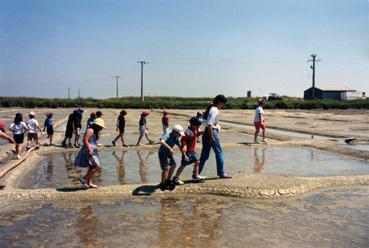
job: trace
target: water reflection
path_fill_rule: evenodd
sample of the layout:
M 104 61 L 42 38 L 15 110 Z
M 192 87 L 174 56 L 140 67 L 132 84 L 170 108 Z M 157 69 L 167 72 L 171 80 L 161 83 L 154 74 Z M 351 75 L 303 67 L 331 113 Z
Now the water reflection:
M 206 239 L 206 246 L 211 247 L 219 246 L 219 240 L 217 234 L 221 232 L 221 226 L 223 222 L 222 218 L 224 209 L 210 206 L 205 207 L 209 202 L 205 200 L 199 200 L 202 204 L 199 203 L 192 200 L 185 201 L 169 197 L 169 198 L 160 198 L 160 215 L 158 234 L 160 245 L 160 247 L 204 247 L 203 240 Z
M 154 152 L 153 150 L 149 150 L 147 155 L 144 158 L 142 155 L 143 151 L 137 151 L 137 155 L 139 159 L 139 172 L 141 179 L 141 183 L 147 183 L 149 182 L 148 177 L 148 161 L 150 156 L 154 154 Z
M 97 229 L 98 225 L 98 220 L 96 214 L 94 213 L 93 206 L 89 205 L 88 204 L 85 208 L 81 209 L 81 218 L 77 221 L 76 226 L 77 234 L 80 238 L 81 243 L 83 244 L 82 247 L 95 247 L 97 239 L 98 233 Z
M 50 181 L 54 180 L 53 179 L 53 175 L 54 173 L 53 166 L 54 168 L 53 160 L 52 156 L 49 156 L 47 160 L 47 165 L 44 171 L 45 176 L 46 174 L 46 179 Z
M 261 155 L 258 154 L 258 152 L 259 148 L 254 148 L 254 172 L 257 173 L 261 173 L 261 172 L 265 167 L 265 151 L 267 150 L 266 148 L 262 148 L 261 151 Z
M 118 162 L 117 169 L 117 178 L 120 184 L 126 184 L 125 177 L 125 166 L 124 157 L 127 152 L 128 151 L 122 151 L 121 155 L 120 157 L 116 155 L 116 151 L 113 151 L 112 154 Z
M 71 182 L 75 183 L 79 182 L 78 177 L 79 179 L 79 175 L 81 172 L 82 171 L 78 168 L 74 166 L 74 162 L 76 154 L 74 153 L 63 153 L 62 156 L 63 157 L 66 170 L 66 174 L 68 178 Z

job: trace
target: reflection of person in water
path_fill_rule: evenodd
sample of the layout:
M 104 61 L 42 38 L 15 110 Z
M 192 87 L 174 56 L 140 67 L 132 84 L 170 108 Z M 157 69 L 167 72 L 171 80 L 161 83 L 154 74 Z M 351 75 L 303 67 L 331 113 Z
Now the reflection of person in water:
M 126 184 L 125 179 L 125 166 L 124 157 L 127 151 L 122 151 L 122 153 L 120 157 L 116 155 L 116 152 L 114 151 L 113 150 L 112 154 L 116 159 L 118 161 L 117 172 L 117 178 L 118 180 L 121 185 Z
M 98 220 L 96 214 L 95 214 L 92 206 L 91 205 L 87 205 L 87 206 L 81 209 L 81 217 L 77 223 L 76 227 L 77 233 L 81 240 L 81 247 L 95 247 L 96 243 L 98 242 L 97 238 L 98 234 Z
M 161 217 L 159 221 L 158 235 L 160 244 L 159 247 L 177 247 L 179 243 L 181 247 L 202 247 L 205 243 L 207 247 L 214 247 L 219 245 L 218 233 L 221 231 L 220 228 L 225 223 L 222 223 L 222 213 L 223 209 L 219 209 L 211 207 L 211 203 L 208 202 L 208 199 L 200 199 L 193 201 L 188 201 L 185 199 L 167 197 L 160 199 L 161 210 L 160 211 Z M 203 206 L 209 204 L 209 208 Z
M 147 163 L 149 158 L 154 152 L 153 150 L 149 150 L 149 151 L 145 158 L 143 158 L 141 152 L 143 151 L 137 151 L 137 153 L 139 160 L 139 172 L 141 179 L 141 183 L 148 183 L 149 181 L 147 177 L 147 168 L 148 170 Z
M 264 169 L 265 165 L 265 149 L 262 149 L 261 161 L 259 158 L 258 152 L 258 148 L 254 148 L 254 160 L 255 158 L 254 171 L 255 173 L 259 173 Z
M 53 161 L 53 156 L 51 155 L 49 155 L 47 160 L 47 164 L 45 172 L 46 176 L 46 178 L 49 182 L 50 181 L 53 179 L 53 166 L 54 168 Z
M 74 183 L 79 182 L 78 174 L 79 175 L 81 171 L 81 170 L 73 165 L 73 163 L 75 155 L 74 153 L 63 153 L 62 155 L 64 159 L 66 171 L 66 174 L 69 180 L 69 181 Z M 74 156 L 72 159 L 72 155 L 74 154 Z

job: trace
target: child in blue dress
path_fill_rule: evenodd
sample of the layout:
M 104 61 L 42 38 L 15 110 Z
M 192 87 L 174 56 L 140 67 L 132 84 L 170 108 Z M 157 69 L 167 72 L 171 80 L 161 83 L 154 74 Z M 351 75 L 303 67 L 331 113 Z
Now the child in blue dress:
M 82 167 L 88 167 L 88 171 L 87 171 L 86 175 L 80 178 L 81 183 L 86 187 L 91 188 L 98 188 L 98 186 L 92 183 L 92 178 L 95 173 L 101 169 L 97 148 L 96 140 L 98 139 L 100 131 L 105 128 L 105 124 L 103 119 L 97 117 L 90 128 L 88 128 L 83 138 L 83 145 L 80 150 L 74 162 L 74 165 Z

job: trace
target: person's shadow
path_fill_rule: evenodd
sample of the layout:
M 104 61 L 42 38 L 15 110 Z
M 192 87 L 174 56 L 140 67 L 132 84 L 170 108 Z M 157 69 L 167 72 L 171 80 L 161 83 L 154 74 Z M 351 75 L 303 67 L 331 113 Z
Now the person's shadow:
M 157 185 L 144 185 L 137 187 L 132 193 L 132 195 L 137 196 L 146 196 L 150 195 L 156 191 L 160 187 Z

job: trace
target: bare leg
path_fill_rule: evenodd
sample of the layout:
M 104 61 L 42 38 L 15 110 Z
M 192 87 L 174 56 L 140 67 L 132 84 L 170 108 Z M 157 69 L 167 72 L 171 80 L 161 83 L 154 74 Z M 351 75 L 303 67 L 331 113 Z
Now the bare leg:
M 118 135 L 114 138 L 113 143 L 114 143 L 119 139 L 120 135 Z
M 84 178 L 86 181 L 88 185 L 92 184 L 92 178 L 95 173 L 100 170 L 100 166 L 93 166 L 95 167 L 90 167 L 88 171 L 84 177 Z
M 174 165 L 170 166 L 170 167 L 168 175 L 167 180 L 171 180 L 172 178 L 172 176 L 175 170 L 176 166 L 177 165 Z
M 147 132 L 146 131 L 145 135 L 148 141 L 151 143 L 153 142 L 149 137 Z
M 143 136 L 143 134 L 139 134 L 141 135 L 139 137 L 136 145 L 138 146 L 140 143 Z
M 122 144 L 123 145 L 125 145 L 124 136 L 123 132 L 120 136 Z
M 265 127 L 262 131 L 262 140 L 265 141 Z
M 181 165 L 178 169 L 176 173 L 175 177 L 178 177 L 179 178 L 185 167 L 185 165 Z
M 254 143 L 257 143 L 257 138 L 260 128 L 256 128 L 254 136 Z
M 194 175 L 198 176 L 199 174 L 199 161 L 196 161 L 194 165 L 193 174 Z
M 27 149 L 29 149 L 31 145 L 32 139 L 28 139 L 27 142 Z
M 168 177 L 169 169 L 169 168 L 166 169 L 162 171 L 161 179 L 161 183 L 164 184 L 166 181 Z
M 16 151 L 19 158 L 22 156 L 22 144 L 17 144 L 16 147 Z

